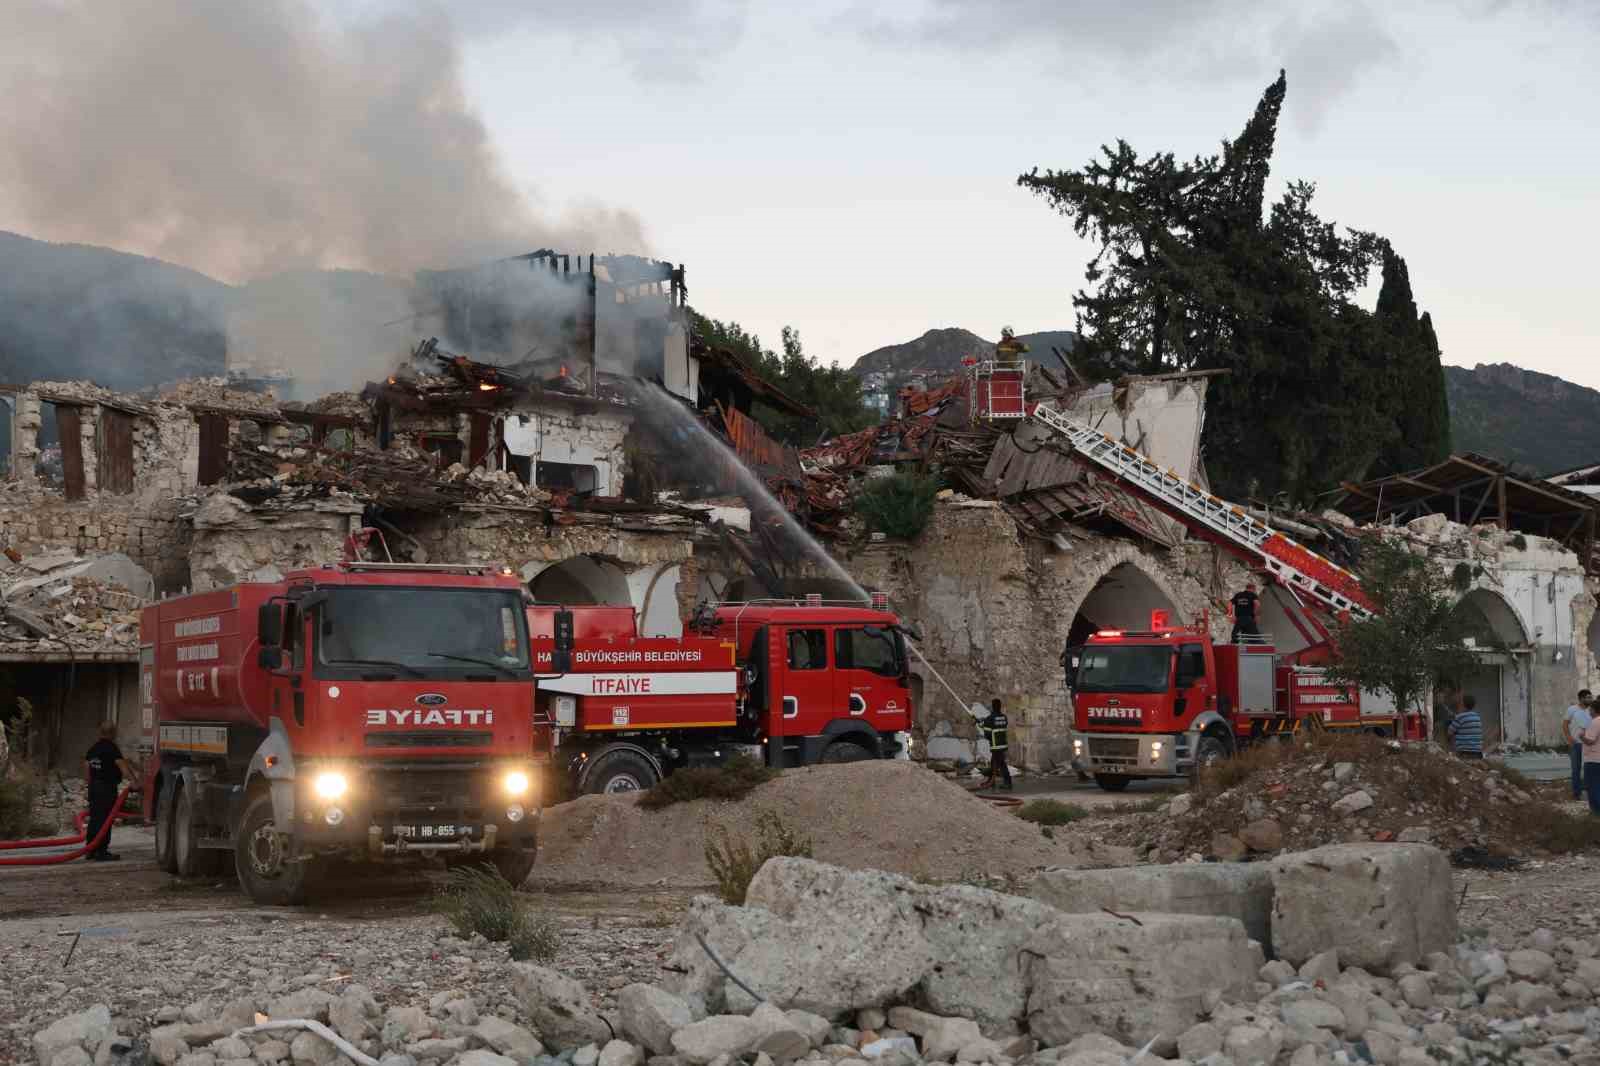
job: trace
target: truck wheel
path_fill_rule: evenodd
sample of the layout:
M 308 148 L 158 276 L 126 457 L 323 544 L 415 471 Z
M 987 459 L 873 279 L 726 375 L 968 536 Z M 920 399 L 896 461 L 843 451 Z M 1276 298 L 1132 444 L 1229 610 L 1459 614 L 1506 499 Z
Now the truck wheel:
M 1215 736 L 1203 736 L 1198 743 L 1196 750 L 1196 765 L 1203 769 L 1229 757 L 1230 753 L 1226 744 L 1223 740 Z
M 819 761 L 826 764 L 849 763 L 868 760 L 873 758 L 871 751 L 861 744 L 853 740 L 842 739 L 831 742 L 824 750 Z
M 174 843 L 174 811 L 176 804 L 176 791 L 172 778 L 164 778 L 161 786 L 158 790 L 155 817 L 155 850 L 158 867 L 166 873 L 174 874 L 178 872 Z
M 293 905 L 305 901 L 312 878 L 312 860 L 293 861 L 289 840 L 275 831 L 273 806 L 269 791 L 261 791 L 250 800 L 244 813 L 235 843 L 235 864 L 241 885 L 253 901 L 267 905 Z
M 610 794 L 643 791 L 652 787 L 659 781 L 655 770 L 648 760 L 636 752 L 624 750 L 604 755 L 592 766 L 584 779 L 583 790 L 586 794 Z
M 535 848 L 499 848 L 490 853 L 490 859 L 495 869 L 514 887 L 519 887 L 528 877 L 535 865 L 537 852 Z
M 1103 790 L 1110 792 L 1121 792 L 1127 788 L 1131 779 L 1125 776 L 1105 774 L 1095 774 L 1095 782 Z
M 205 868 L 207 857 L 199 848 L 192 787 L 186 787 L 180 783 L 172 818 L 172 836 L 175 871 L 178 876 L 186 878 L 201 876 L 208 872 Z

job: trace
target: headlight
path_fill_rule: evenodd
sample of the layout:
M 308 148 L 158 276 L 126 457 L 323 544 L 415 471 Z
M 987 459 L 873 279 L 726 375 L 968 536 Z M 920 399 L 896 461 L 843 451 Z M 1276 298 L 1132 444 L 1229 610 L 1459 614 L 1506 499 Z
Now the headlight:
M 342 773 L 329 771 L 319 774 L 314 781 L 314 789 L 318 797 L 328 800 L 335 800 L 343 796 L 348 788 L 348 781 Z
M 1084 750 L 1083 741 L 1078 739 L 1073 739 L 1073 750 L 1075 756 L 1081 756 Z
M 1163 749 L 1163 743 L 1160 741 L 1154 741 L 1151 746 L 1151 752 L 1153 756 L 1159 757 Z
M 509 795 L 518 796 L 527 794 L 532 784 L 527 774 L 521 771 L 511 771 L 504 775 L 502 782 L 504 791 Z

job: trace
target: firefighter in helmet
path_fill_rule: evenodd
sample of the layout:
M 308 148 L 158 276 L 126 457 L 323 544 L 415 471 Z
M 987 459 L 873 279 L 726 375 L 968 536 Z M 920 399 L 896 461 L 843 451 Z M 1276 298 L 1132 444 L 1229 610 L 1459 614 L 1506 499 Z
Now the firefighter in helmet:
M 1002 709 L 1002 701 L 997 697 L 991 701 L 990 713 L 979 722 L 979 728 L 990 749 L 990 769 L 984 787 L 996 787 L 997 783 L 1003 781 L 998 787 L 1010 792 L 1014 788 L 1006 758 L 1008 743 L 1008 720 Z

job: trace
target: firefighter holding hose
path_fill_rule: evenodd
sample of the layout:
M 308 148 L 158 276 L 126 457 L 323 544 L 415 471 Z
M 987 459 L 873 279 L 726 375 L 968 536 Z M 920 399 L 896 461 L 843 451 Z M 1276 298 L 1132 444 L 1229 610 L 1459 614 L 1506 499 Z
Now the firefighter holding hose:
M 85 831 L 85 842 L 93 842 L 103 826 L 107 827 L 105 836 L 96 849 L 87 854 L 87 861 L 117 861 L 121 857 L 108 849 L 112 830 L 106 825 L 116 801 L 123 777 L 132 778 L 135 773 L 115 742 L 117 729 L 115 723 L 103 723 L 99 730 L 99 738 L 86 752 L 84 766 L 88 789 L 89 815 Z
M 984 787 L 996 787 L 998 781 L 1004 780 L 998 787 L 1011 792 L 1014 788 L 1006 757 L 1008 746 L 1008 720 L 1002 709 L 1002 701 L 997 697 L 991 701 L 990 713 L 979 721 L 979 728 L 990 749 L 991 757 L 989 772 Z

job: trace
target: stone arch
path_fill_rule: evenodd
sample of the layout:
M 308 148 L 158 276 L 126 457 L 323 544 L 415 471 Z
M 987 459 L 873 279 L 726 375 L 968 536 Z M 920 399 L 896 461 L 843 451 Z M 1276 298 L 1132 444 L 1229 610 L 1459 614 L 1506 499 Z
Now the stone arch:
M 1150 627 L 1152 610 L 1167 610 L 1174 621 L 1180 620 L 1180 600 L 1164 577 L 1138 550 L 1130 549 L 1125 552 L 1113 553 L 1074 582 L 1085 591 L 1073 606 L 1066 638 L 1068 644 L 1079 644 L 1097 629 L 1142 629 Z
M 579 555 L 545 567 L 530 576 L 525 569 L 524 576 L 535 599 L 541 602 L 586 605 L 634 605 L 626 573 L 614 560 L 598 555 Z
M 1528 653 L 1529 637 L 1514 606 L 1494 589 L 1479 587 L 1468 590 L 1457 602 L 1452 612 L 1464 634 L 1479 650 L 1475 666 L 1460 681 L 1462 692 L 1472 694 L 1483 721 L 1486 745 L 1532 739 L 1532 657 Z

